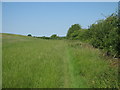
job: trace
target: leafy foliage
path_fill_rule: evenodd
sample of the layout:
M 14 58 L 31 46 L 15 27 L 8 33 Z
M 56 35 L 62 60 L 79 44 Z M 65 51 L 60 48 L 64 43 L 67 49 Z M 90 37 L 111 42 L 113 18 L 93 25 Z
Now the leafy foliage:
M 67 36 L 68 39 L 72 39 L 77 36 L 77 32 L 81 29 L 81 26 L 79 24 L 75 24 L 71 26 L 68 31 Z
M 55 34 L 53 34 L 52 36 L 51 34 L 51 39 L 57 39 L 59 37 Z
M 96 23 L 98 24 L 92 24 L 92 26 L 90 28 L 89 32 L 91 33 L 91 37 L 90 42 L 94 47 L 98 48 L 103 49 L 107 52 L 108 52 L 112 55 L 118 56 L 120 53 L 118 48 L 118 44 L 120 43 L 119 35 L 120 35 L 118 32 L 119 30 L 117 26 L 118 20 L 117 16 L 113 15 L 110 16 L 104 20 L 101 20 L 103 21 Z
M 30 34 L 28 34 L 28 36 L 33 36 Z
M 81 29 L 80 25 L 76 24 L 72 25 L 68 31 L 67 36 L 68 39 L 75 39 L 80 40 L 86 42 L 88 42 L 93 45 L 93 47 L 97 48 L 102 49 L 107 53 L 111 53 L 109 54 L 115 57 L 120 57 L 120 46 L 119 48 L 120 44 L 120 19 L 117 18 L 119 17 L 115 14 L 112 14 L 112 15 L 108 17 L 104 20 L 98 20 L 96 24 L 92 24 L 88 29 Z

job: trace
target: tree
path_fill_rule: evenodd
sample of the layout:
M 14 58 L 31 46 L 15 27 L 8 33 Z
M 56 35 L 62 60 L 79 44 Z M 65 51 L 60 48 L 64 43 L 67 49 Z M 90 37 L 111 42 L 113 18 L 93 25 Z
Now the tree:
M 32 37 L 32 35 L 30 34 L 27 35 Z
M 73 36 L 73 33 L 75 33 L 82 28 L 81 27 L 79 24 L 75 24 L 73 25 L 69 28 L 67 35 L 67 38 L 74 38 L 76 36 L 78 36 L 74 34 Z
M 90 42 L 94 47 L 99 48 L 104 50 L 108 53 L 113 56 L 119 57 L 120 53 L 120 46 L 119 48 L 120 44 L 120 35 L 119 30 L 120 30 L 118 26 L 117 27 L 119 20 L 118 22 L 118 17 L 114 14 L 112 14 L 112 15 L 108 17 L 104 20 L 97 21 L 99 22 L 96 24 L 91 24 L 93 25 L 89 28 L 91 33 L 91 38 Z
M 59 37 L 55 34 L 54 34 L 50 36 L 52 37 L 50 38 L 54 39 L 57 39 Z
M 98 48 L 103 50 L 107 53 L 110 53 L 108 54 L 115 57 L 119 57 L 120 59 L 120 16 L 119 18 L 117 14 L 113 14 L 111 15 L 105 19 L 103 20 L 98 20 L 97 23 L 92 24 L 88 29 L 81 29 L 81 26 L 79 24 L 75 24 L 70 27 L 67 34 L 67 39 L 71 39 L 75 40 L 75 39 L 83 41 L 88 42 L 94 46 L 92 47 Z

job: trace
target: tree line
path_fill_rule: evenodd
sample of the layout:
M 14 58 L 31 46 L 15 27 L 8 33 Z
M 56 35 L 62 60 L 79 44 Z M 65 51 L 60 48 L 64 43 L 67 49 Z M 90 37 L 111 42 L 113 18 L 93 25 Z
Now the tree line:
M 61 37 L 56 34 L 54 34 L 49 37 L 44 36 L 40 37 L 32 36 L 32 34 L 28 34 L 27 36 L 32 37 L 43 39 L 58 39 L 59 40 L 67 38 L 66 37 L 66 36 Z
M 75 24 L 70 27 L 67 34 L 66 38 L 72 40 L 79 40 L 85 42 L 90 43 L 93 47 L 101 49 L 107 53 L 107 55 L 109 55 L 115 57 L 119 57 L 120 59 L 120 20 L 116 14 L 112 14 L 112 15 L 103 20 L 100 20 L 93 24 L 87 29 L 82 29 L 80 25 L 79 24 Z
M 68 30 L 67 35 L 65 37 L 61 37 L 57 36 L 57 34 L 50 35 L 52 36 L 50 37 L 44 37 L 46 36 L 41 37 L 37 37 L 35 38 L 48 39 L 61 39 L 78 40 L 91 44 L 93 47 L 101 49 L 107 53 L 105 54 L 115 57 L 120 58 L 120 19 L 117 14 L 113 14 L 111 15 L 105 19 L 101 20 L 99 20 L 95 23 L 91 25 L 88 29 L 83 29 L 82 30 L 81 25 L 77 24 L 71 25 L 71 26 Z M 28 34 L 28 36 L 33 36 L 29 34 Z

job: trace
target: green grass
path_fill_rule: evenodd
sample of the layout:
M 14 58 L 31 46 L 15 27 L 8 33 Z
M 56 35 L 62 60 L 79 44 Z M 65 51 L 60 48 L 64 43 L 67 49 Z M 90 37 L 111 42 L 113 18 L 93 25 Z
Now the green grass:
M 2 89 L 2 37 L 1 37 L 0 38 L 0 89 Z M 0 37 L 1 35 L 0 33 Z
M 117 74 L 117 66 L 112 66 L 110 65 L 110 61 L 105 59 L 101 54 L 100 50 L 95 49 L 90 46 L 86 44 L 81 44 L 80 41 L 57 40 L 44 40 L 30 37 L 17 35 L 7 34 L 3 34 L 2 59 L 2 87 L 5 88 L 94 88 L 92 87 L 98 88 L 102 88 L 113 87 L 111 88 L 117 87 L 118 89 Z

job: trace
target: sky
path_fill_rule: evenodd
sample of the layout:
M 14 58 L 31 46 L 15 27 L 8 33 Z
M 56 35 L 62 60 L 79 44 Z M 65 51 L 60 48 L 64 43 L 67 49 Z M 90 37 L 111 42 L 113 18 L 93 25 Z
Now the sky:
M 118 6 L 117 2 L 3 2 L 2 5 L 2 33 L 8 33 L 26 35 L 31 34 L 34 36 L 51 36 L 52 34 L 56 34 L 60 36 L 64 36 L 66 35 L 69 28 L 72 24 L 79 24 L 83 27 L 81 28 L 87 28 L 96 21 L 101 19 L 105 19 L 105 17 L 106 17 L 117 11 L 117 6 Z
M 120 0 L 0 0 L 3 2 L 118 2 Z
M 0 32 L 2 32 L 2 3 L 0 1 Z

